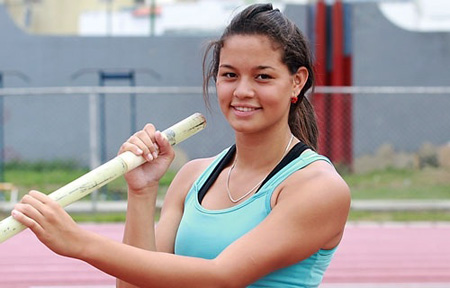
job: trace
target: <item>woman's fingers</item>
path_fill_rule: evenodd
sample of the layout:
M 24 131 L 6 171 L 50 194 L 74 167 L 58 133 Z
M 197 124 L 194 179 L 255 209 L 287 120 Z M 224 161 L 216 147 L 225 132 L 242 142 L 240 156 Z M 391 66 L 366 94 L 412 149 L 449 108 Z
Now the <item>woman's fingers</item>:
M 53 203 L 57 203 L 55 201 L 50 198 L 50 197 L 43 193 L 35 190 L 31 190 L 28 194 L 34 198 L 45 204 Z
M 151 124 L 147 124 L 144 129 L 137 132 L 126 141 L 121 147 L 119 154 L 125 151 L 131 151 L 137 155 L 141 155 L 148 161 L 152 161 L 158 157 L 158 147 L 155 140 L 155 127 Z
M 23 197 L 19 203 L 15 205 L 14 209 L 12 210 L 11 214 L 15 219 L 31 229 L 32 229 L 35 234 L 39 236 L 43 233 L 42 223 L 45 217 L 45 203 L 34 197 L 40 192 L 32 191 Z
M 55 201 L 43 193 L 36 191 L 30 191 L 27 195 L 22 198 L 21 202 L 16 205 L 11 213 L 12 217 L 24 225 L 30 228 L 39 239 L 43 243 L 56 253 L 67 256 L 75 255 L 81 246 L 72 244 L 83 239 L 81 230 L 62 207 Z
M 12 217 L 18 221 L 32 230 L 37 236 L 41 234 L 42 234 L 43 229 L 42 228 L 34 219 L 27 216 L 27 215 L 16 209 L 13 209 L 11 213 Z
M 118 152 L 118 154 L 120 154 L 126 151 L 130 151 L 139 156 L 143 156 L 144 151 L 134 144 L 133 144 L 130 142 L 129 142 L 131 138 L 130 139 L 123 143 L 120 148 Z
M 37 223 L 43 223 L 44 218 L 53 217 L 54 213 L 52 211 L 59 208 L 59 204 L 58 204 L 53 200 L 43 193 L 38 191 L 32 190 L 21 199 L 20 203 L 16 204 L 15 210 L 19 212 L 24 216 L 31 219 Z
M 165 136 L 160 131 L 156 131 L 155 134 L 155 138 L 158 144 L 157 143 L 158 151 L 160 147 L 162 149 L 160 150 L 167 151 L 165 150 L 170 149 L 171 146 L 169 142 Z M 159 150 L 158 152 L 160 152 Z
M 32 206 L 33 207 L 39 212 L 42 214 L 44 213 L 46 199 L 38 198 L 40 196 L 39 193 L 41 192 L 34 191 L 30 191 L 29 193 L 24 196 L 20 202 L 23 204 L 27 204 Z
M 130 138 L 128 142 L 135 145 L 136 146 L 141 150 L 143 151 L 142 154 L 148 161 L 150 161 L 156 158 L 157 158 L 157 151 L 156 147 L 154 143 L 154 134 L 150 135 L 147 131 L 143 130 L 142 130 L 138 132 L 134 135 L 134 136 Z

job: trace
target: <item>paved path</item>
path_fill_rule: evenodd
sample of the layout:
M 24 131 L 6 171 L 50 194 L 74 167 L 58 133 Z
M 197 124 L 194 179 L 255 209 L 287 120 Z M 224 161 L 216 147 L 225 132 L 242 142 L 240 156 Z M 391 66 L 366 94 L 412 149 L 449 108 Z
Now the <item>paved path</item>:
M 336 285 L 330 286 L 324 285 L 324 287 L 383 287 L 380 283 L 390 283 L 397 284 L 389 287 L 450 287 L 450 223 L 443 223 L 377 224 L 362 223 L 348 225 L 342 242 L 324 278 L 324 283 L 379 283 L 375 286 L 340 286 Z M 413 283 L 422 283 L 417 286 L 411 286 Z M 409 283 L 409 286 L 402 285 L 398 283 Z
M 394 224 L 352 223 L 347 226 L 344 239 L 324 279 L 323 288 L 372 288 L 377 287 L 388 288 L 437 288 L 450 287 L 450 223 L 424 223 Z M 58 256 L 39 243 L 31 232 L 27 230 L 0 245 L 0 288 L 42 288 L 46 287 L 95 288 L 113 288 L 115 279 L 80 261 Z M 123 224 L 82 224 L 87 229 L 92 230 L 115 240 L 120 241 L 123 229 Z

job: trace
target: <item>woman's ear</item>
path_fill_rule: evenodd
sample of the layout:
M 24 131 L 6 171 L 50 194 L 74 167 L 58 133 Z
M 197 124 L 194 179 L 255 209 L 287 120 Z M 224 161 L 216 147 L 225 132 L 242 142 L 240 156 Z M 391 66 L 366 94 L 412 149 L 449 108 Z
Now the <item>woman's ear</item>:
M 308 71 L 306 67 L 302 66 L 297 71 L 293 76 L 293 89 L 294 93 L 296 96 L 299 95 L 300 92 L 304 86 L 308 79 L 309 75 Z

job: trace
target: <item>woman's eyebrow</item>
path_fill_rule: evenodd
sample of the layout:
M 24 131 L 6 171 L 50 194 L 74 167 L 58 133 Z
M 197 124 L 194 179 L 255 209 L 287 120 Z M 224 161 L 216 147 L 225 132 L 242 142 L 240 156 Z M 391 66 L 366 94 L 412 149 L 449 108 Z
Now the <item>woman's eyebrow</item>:
M 275 70 L 275 68 L 271 66 L 261 65 L 260 65 L 255 68 L 258 70 L 264 70 L 268 69 Z
M 222 64 L 218 66 L 221 68 L 235 68 L 231 65 L 229 64 Z
M 277 70 L 273 67 L 268 65 L 259 65 L 252 69 L 255 70 Z M 224 68 L 235 69 L 235 67 L 230 64 L 222 64 L 218 66 L 220 67 L 218 68 Z

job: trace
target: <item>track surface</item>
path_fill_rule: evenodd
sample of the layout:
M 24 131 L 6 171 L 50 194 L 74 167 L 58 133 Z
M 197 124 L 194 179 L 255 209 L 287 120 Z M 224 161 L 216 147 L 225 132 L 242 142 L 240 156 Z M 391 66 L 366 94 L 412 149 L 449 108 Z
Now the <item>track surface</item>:
M 410 287 L 433 288 L 450 287 L 450 223 L 410 223 L 404 224 L 385 223 L 381 224 L 367 223 L 351 223 L 347 225 L 344 238 L 324 278 L 323 288 L 347 288 L 359 287 L 363 288 L 382 287 Z M 27 230 L 0 244 L 0 287 L 5 288 L 79 287 L 106 288 L 114 287 L 115 279 L 80 261 L 59 256 L 55 254 L 40 243 L 30 231 Z M 82 224 L 84 228 L 91 230 L 115 240 L 120 241 L 122 236 L 123 224 Z

